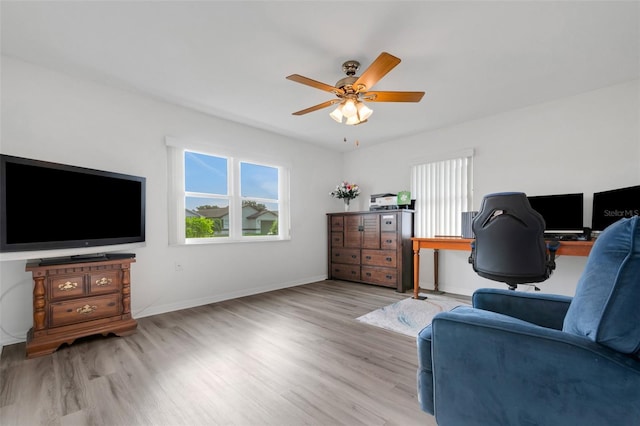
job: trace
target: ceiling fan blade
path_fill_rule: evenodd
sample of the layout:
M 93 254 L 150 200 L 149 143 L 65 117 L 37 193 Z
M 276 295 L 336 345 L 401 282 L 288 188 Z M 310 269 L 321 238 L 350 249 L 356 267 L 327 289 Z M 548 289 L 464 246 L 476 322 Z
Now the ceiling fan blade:
M 362 74 L 352 86 L 359 92 L 364 91 L 369 89 L 373 86 L 390 71 L 402 61 L 400 59 L 383 51 L 366 70 Z M 358 88 L 364 85 L 364 88 L 360 90 Z
M 286 77 L 286 79 L 313 87 L 322 90 L 333 93 L 339 94 L 344 94 L 343 90 L 335 87 L 312 79 L 297 74 L 293 74 Z
M 411 92 L 389 91 L 372 91 L 361 94 L 362 99 L 369 102 L 419 102 L 422 98 L 426 92 Z
M 340 99 L 335 99 L 337 100 L 332 100 L 310 107 L 306 109 L 302 110 L 292 113 L 292 115 L 302 115 L 321 109 L 328 107 L 337 103 L 341 101 Z

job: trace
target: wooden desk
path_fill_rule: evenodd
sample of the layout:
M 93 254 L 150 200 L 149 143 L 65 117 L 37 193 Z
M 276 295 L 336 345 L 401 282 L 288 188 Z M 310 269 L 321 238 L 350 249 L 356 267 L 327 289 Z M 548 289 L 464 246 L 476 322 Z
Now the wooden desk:
M 414 298 L 418 298 L 420 289 L 419 284 L 419 258 L 420 249 L 426 248 L 434 250 L 434 292 L 438 292 L 438 260 L 439 250 L 448 250 L 471 251 L 471 243 L 474 239 L 469 239 L 454 237 L 420 238 L 412 237 L 413 255 L 414 279 Z M 563 255 L 572 256 L 588 256 L 595 241 L 561 241 L 555 256 Z

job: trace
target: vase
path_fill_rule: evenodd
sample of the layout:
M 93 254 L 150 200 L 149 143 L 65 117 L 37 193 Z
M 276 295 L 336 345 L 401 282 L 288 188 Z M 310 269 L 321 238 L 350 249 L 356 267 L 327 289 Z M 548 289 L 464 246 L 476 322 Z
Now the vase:
M 344 201 L 344 211 L 347 212 L 349 211 L 350 205 L 350 199 L 345 198 Z

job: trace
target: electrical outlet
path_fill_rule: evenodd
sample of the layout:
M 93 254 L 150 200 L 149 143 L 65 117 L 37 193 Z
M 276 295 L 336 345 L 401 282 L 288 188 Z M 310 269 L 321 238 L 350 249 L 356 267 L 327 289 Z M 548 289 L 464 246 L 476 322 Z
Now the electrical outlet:
M 182 272 L 184 269 L 182 263 L 178 262 L 176 262 L 174 263 L 175 271 L 180 272 Z

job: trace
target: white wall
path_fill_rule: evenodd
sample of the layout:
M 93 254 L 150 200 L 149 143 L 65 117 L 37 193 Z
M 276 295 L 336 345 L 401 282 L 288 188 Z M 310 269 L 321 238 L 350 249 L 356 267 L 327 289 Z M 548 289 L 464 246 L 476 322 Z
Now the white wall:
M 2 153 L 142 176 L 147 177 L 147 246 L 131 250 L 137 254 L 137 262 L 132 265 L 132 313 L 137 318 L 148 315 L 327 278 L 326 212 L 340 210 L 340 202 L 329 197 L 329 192 L 341 178 L 342 162 L 341 154 L 157 101 L 150 98 L 76 79 L 2 56 L 2 124 L 0 149 Z M 245 150 L 261 156 L 278 156 L 291 166 L 291 192 L 292 240 L 272 243 L 245 243 L 172 247 L 168 246 L 167 189 L 167 155 L 165 140 L 166 135 L 220 145 L 230 144 L 237 150 Z M 24 340 L 32 322 L 32 279 L 25 271 L 25 261 L 0 261 L 0 345 Z M 35 199 L 29 208 L 47 209 Z M 175 272 L 174 262 L 183 264 L 184 272 Z M 72 191 L 65 189 L 64 193 L 71 195 Z
M 640 83 L 636 80 L 630 82 L 559 100 L 497 115 L 380 145 L 369 147 L 364 146 L 345 155 L 345 169 L 363 189 L 362 208 L 370 193 L 396 192 L 410 188 L 410 164 L 420 159 L 427 159 L 466 148 L 475 149 L 474 170 L 474 210 L 478 209 L 484 194 L 503 191 L 522 191 L 530 195 L 538 195 L 583 192 L 585 196 L 584 226 L 590 226 L 593 192 L 640 184 Z M 482 279 L 476 276 L 467 262 L 468 252 L 442 251 L 440 257 L 440 290 L 462 294 L 471 294 L 478 286 L 506 288 L 501 284 Z M 558 259 L 556 271 L 550 279 L 540 285 L 543 291 L 562 294 L 573 295 L 576 283 L 585 264 L 585 258 L 563 256 Z M 432 288 L 433 263 L 430 249 L 421 252 L 420 274 L 421 287 Z

